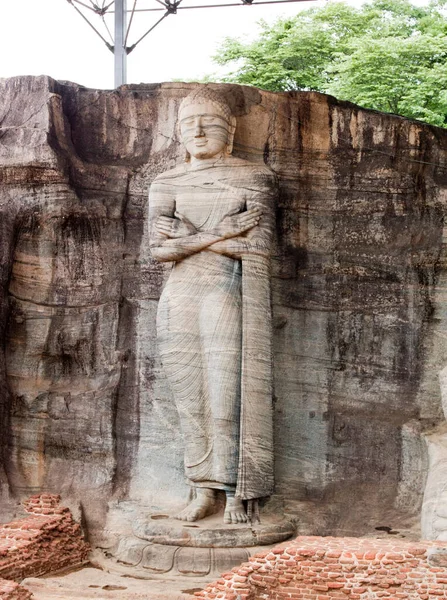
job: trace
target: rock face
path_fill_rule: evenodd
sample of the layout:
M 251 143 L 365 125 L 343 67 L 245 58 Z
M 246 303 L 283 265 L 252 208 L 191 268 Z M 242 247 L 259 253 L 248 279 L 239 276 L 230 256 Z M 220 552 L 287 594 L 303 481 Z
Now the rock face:
M 274 342 L 276 496 L 289 514 L 299 516 L 301 533 L 360 535 L 380 526 L 409 527 L 418 523 L 429 464 L 424 435 L 444 422 L 438 374 L 447 364 L 446 260 L 443 223 L 447 202 L 447 132 L 418 122 L 362 109 L 316 93 L 275 94 L 237 86 L 220 86 L 238 118 L 234 155 L 271 168 L 278 176 L 277 227 L 272 276 Z M 41 77 L 21 77 L 0 82 L 0 208 L 1 214 L 0 321 L 4 352 L 0 361 L 3 477 L 17 496 L 47 490 L 80 499 L 93 540 L 103 529 L 109 500 L 127 499 L 158 510 L 181 504 L 185 494 L 178 416 L 159 363 L 155 339 L 155 311 L 167 268 L 153 261 L 148 251 L 147 190 L 152 179 L 183 160 L 176 124 L 178 103 L 196 84 L 129 85 L 117 91 L 95 91 Z

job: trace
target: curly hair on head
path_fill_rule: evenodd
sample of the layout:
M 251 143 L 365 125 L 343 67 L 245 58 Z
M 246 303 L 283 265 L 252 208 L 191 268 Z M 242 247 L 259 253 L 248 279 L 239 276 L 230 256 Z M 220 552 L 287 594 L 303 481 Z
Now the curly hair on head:
M 195 89 L 183 99 L 179 107 L 179 115 L 187 107 L 194 104 L 198 104 L 202 102 L 209 102 L 216 106 L 216 107 L 225 117 L 228 122 L 230 122 L 233 116 L 229 105 L 224 97 L 207 86 L 200 86 Z

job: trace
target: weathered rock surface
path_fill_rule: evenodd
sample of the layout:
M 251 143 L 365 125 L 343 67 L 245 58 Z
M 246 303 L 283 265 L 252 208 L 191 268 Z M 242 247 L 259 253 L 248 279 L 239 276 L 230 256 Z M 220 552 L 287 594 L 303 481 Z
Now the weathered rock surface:
M 238 116 L 234 155 L 267 165 L 278 175 L 277 236 L 273 265 L 276 490 L 289 514 L 300 516 L 302 533 L 355 535 L 368 533 L 378 526 L 409 527 L 418 522 L 429 462 L 423 434 L 444 422 L 438 374 L 447 364 L 447 320 L 444 216 L 447 204 L 447 132 L 418 122 L 362 109 L 317 93 L 271 93 L 229 85 L 221 86 Z M 128 499 L 161 511 L 184 500 L 182 445 L 177 414 L 158 362 L 155 340 L 155 311 L 165 271 L 149 255 L 146 225 L 148 184 L 159 174 L 183 160 L 175 122 L 178 104 L 194 84 L 131 85 L 116 91 L 95 91 L 41 77 L 20 77 L 0 82 L 0 323 L 4 352 L 0 360 L 2 456 L 12 493 L 22 495 L 45 489 L 81 500 L 91 535 L 98 537 L 105 523 L 108 500 Z

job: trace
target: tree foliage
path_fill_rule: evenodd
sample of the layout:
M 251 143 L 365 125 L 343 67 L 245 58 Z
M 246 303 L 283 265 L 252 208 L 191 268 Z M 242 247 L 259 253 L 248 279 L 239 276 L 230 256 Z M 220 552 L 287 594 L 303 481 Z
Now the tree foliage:
M 333 94 L 341 99 L 352 101 L 366 107 L 399 114 L 447 128 L 447 21 L 446 0 L 433 0 L 426 6 L 415 6 L 407 0 L 372 0 L 359 8 L 340 2 L 329 2 L 323 7 L 302 11 L 292 18 L 283 18 L 270 25 L 262 20 L 259 38 L 249 44 L 233 38 L 226 38 L 214 60 L 218 65 L 233 65 L 234 71 L 221 80 L 251 85 L 272 91 L 311 90 Z

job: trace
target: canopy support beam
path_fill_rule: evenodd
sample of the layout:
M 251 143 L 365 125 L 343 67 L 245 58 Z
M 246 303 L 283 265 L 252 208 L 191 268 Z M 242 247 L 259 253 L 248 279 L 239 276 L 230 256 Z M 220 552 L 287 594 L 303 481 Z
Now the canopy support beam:
M 127 50 L 125 46 L 125 42 L 127 30 L 127 0 L 115 0 L 115 17 L 114 62 L 115 88 L 117 88 L 127 82 Z

